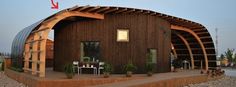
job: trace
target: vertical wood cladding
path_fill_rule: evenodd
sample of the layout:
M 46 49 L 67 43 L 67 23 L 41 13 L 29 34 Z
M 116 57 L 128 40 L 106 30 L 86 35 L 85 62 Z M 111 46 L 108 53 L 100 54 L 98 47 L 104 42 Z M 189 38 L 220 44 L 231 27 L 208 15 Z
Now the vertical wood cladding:
M 80 60 L 80 45 L 81 41 L 100 41 L 100 46 L 101 54 L 102 58 L 100 60 L 113 64 L 115 74 L 116 73 L 122 73 L 122 67 L 126 64 L 131 61 L 138 67 L 137 73 L 141 73 L 145 72 L 145 65 L 147 57 L 147 48 L 157 49 L 157 59 L 156 72 L 166 72 L 170 71 L 170 51 L 171 35 L 170 24 L 166 21 L 154 16 L 138 14 L 107 14 L 103 20 L 96 20 L 92 19 L 78 18 L 77 21 L 71 22 L 64 21 L 59 23 L 54 27 L 55 31 L 55 35 L 54 37 L 55 41 L 54 50 L 55 59 L 54 61 L 55 66 L 53 70 L 62 71 L 64 64 L 68 63 L 72 63 L 73 60 Z M 116 39 L 117 29 L 129 29 L 129 42 L 117 42 Z

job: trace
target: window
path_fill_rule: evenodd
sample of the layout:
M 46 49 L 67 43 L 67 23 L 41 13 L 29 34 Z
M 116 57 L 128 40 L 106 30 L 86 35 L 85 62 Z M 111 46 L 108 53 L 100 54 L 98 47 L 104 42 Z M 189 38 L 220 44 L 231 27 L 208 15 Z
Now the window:
M 81 61 L 89 62 L 90 61 L 94 62 L 100 59 L 100 43 L 96 41 L 83 41 L 85 42 L 81 42 Z
M 129 30 L 125 29 L 118 29 L 117 32 L 117 42 L 129 42 Z
M 157 63 L 157 53 L 156 49 L 148 49 L 148 61 L 146 62 Z

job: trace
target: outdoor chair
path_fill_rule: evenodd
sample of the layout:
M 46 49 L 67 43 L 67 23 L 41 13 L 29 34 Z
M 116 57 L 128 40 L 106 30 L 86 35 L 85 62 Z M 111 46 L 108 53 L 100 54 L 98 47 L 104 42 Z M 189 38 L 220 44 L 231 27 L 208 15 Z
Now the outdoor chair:
M 77 69 L 80 69 L 78 68 L 79 67 L 79 61 L 73 61 L 73 67 L 74 67 L 74 70 L 76 70 L 76 67 Z M 79 73 L 79 70 L 78 70 L 78 73 Z M 75 71 L 74 71 L 75 72 Z
M 105 63 L 103 62 L 99 62 L 98 70 L 98 74 L 99 76 L 101 71 L 99 71 L 104 69 L 104 67 L 103 67 Z

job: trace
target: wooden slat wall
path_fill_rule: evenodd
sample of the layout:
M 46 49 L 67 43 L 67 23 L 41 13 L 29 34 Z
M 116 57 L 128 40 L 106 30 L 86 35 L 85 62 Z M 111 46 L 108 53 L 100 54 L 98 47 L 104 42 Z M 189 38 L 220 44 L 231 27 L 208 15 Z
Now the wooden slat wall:
M 157 49 L 157 66 L 156 68 L 157 72 L 166 72 L 170 71 L 170 63 L 171 39 L 171 35 L 170 24 L 166 21 L 155 16 L 136 14 L 108 14 L 110 15 L 105 15 L 105 19 L 103 20 L 83 19 L 81 18 L 74 22 L 70 22 L 66 21 L 58 23 L 54 28 L 55 29 L 54 44 L 54 70 L 62 71 L 64 64 L 68 63 L 72 63 L 73 60 L 80 60 L 80 45 L 81 41 L 100 41 L 101 53 L 102 58 L 101 60 L 112 64 L 115 70 L 113 71 L 116 73 L 121 73 L 123 65 L 124 65 L 131 61 L 138 67 L 137 73 L 142 73 L 146 70 L 144 68 L 146 61 L 146 54 L 148 48 L 153 48 Z M 130 35 L 130 42 L 117 42 L 116 37 L 117 29 L 129 29 Z

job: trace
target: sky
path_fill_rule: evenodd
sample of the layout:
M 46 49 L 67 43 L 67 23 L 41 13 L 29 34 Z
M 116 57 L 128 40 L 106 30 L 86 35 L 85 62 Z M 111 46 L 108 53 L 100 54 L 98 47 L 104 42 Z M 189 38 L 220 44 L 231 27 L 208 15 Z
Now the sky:
M 219 53 L 220 54 L 225 52 L 227 48 L 234 49 L 236 48 L 236 19 L 236 0 L 53 0 L 59 3 L 59 9 L 55 10 L 51 9 L 51 0 L 1 0 L 0 3 L 0 52 L 11 52 L 11 45 L 14 38 L 17 33 L 24 28 L 32 24 L 53 14 L 61 10 L 77 5 L 82 6 L 86 5 L 97 6 L 115 6 L 128 7 L 151 10 L 186 19 L 200 23 L 204 25 L 208 29 L 215 42 L 215 35 L 216 35 L 215 31 L 216 27 L 218 29 Z M 49 37 L 54 38 L 51 34 Z

